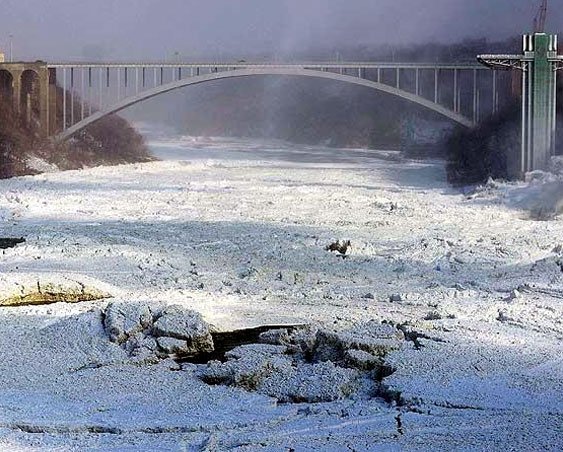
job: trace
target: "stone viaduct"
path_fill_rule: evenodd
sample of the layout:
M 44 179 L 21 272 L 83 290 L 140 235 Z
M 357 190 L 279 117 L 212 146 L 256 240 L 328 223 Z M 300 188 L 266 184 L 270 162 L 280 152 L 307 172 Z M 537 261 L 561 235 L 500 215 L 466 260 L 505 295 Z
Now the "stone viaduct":
M 53 122 L 56 115 L 56 102 L 57 96 L 56 75 L 54 71 L 48 68 L 47 62 L 38 61 L 34 62 L 0 62 L 0 97 L 1 101 L 12 105 L 15 112 L 25 118 L 30 123 L 35 117 L 39 122 L 42 133 L 48 136 L 51 130 L 55 130 Z

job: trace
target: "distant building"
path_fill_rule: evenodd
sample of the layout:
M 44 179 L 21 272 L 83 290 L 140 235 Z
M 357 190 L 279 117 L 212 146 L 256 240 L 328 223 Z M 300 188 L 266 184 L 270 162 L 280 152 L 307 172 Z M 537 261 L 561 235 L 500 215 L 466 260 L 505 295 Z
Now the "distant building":
M 5 61 L 5 55 L 0 49 L 0 63 L 4 63 Z

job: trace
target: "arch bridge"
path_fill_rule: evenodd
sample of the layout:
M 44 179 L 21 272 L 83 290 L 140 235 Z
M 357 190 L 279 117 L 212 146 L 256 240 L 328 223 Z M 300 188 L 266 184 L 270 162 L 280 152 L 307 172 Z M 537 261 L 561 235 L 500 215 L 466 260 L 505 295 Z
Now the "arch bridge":
M 442 64 L 434 63 L 350 62 L 256 63 L 242 61 L 230 63 L 46 63 L 0 63 L 0 96 L 9 97 L 16 110 L 29 120 L 35 117 L 45 135 L 65 140 L 106 116 L 153 97 L 185 87 L 213 81 L 243 77 L 270 76 L 305 77 L 329 80 L 365 87 L 400 98 L 427 109 L 466 127 L 471 127 L 485 115 L 498 111 L 499 105 L 509 98 L 509 80 L 496 71 L 490 73 L 481 65 L 470 63 Z
M 519 55 L 481 55 L 476 58 L 480 64 L 468 63 L 441 64 L 437 63 L 355 62 L 252 63 L 244 61 L 224 63 L 149 63 L 58 63 L 34 62 L 0 63 L 0 100 L 13 106 L 13 111 L 29 122 L 36 121 L 45 135 L 64 141 L 101 119 L 142 101 L 185 87 L 214 81 L 241 77 L 268 76 L 305 77 L 330 80 L 364 87 L 395 96 L 439 114 L 466 127 L 473 127 L 486 115 L 498 113 L 500 107 L 514 98 L 514 71 L 520 71 L 522 107 L 522 148 L 520 158 L 521 173 L 537 169 L 546 169 L 551 156 L 555 153 L 557 74 L 563 67 L 563 56 L 559 55 L 557 35 L 537 33 L 523 36 L 523 53 Z

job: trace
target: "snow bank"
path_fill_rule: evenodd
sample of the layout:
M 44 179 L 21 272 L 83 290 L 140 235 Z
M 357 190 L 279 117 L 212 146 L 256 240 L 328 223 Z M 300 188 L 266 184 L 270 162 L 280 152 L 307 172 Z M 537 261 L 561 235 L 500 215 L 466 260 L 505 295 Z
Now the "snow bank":
M 543 220 L 553 218 L 562 213 L 563 213 L 563 158 L 554 158 L 551 172 L 536 171 L 526 174 L 526 180 L 527 186 L 525 187 L 512 190 L 508 193 L 508 202 L 512 205 L 530 211 L 532 218 Z

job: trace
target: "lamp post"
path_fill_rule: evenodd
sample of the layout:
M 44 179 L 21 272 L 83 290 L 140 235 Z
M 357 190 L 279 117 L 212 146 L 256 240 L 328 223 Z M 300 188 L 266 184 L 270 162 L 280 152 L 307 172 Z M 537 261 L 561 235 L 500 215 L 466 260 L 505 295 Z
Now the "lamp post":
M 9 62 L 13 62 L 13 34 L 9 34 Z

